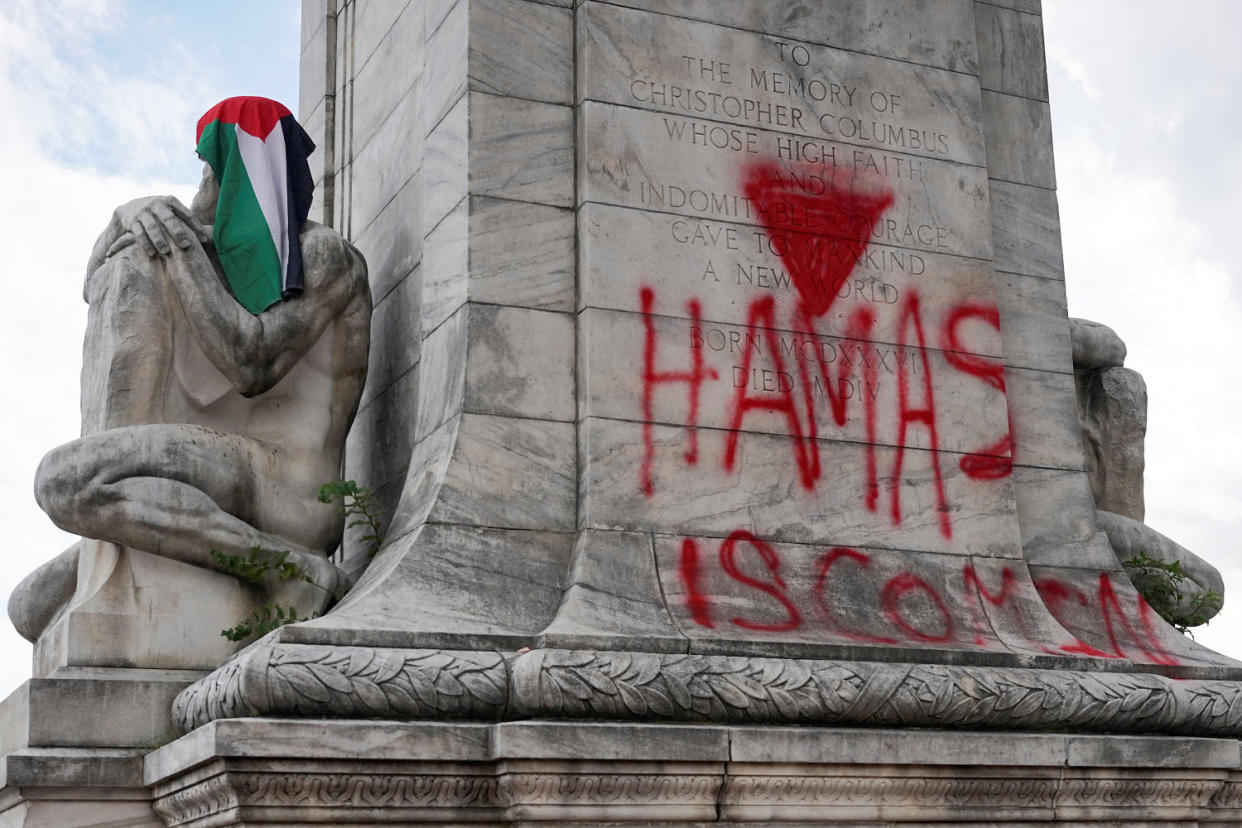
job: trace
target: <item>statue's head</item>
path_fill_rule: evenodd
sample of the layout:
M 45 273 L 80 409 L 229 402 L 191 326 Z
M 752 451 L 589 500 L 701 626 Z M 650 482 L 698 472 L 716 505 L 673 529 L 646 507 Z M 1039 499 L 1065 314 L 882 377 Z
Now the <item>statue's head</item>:
M 253 313 L 260 313 L 274 303 L 303 292 L 303 279 L 299 238 L 310 209 L 314 186 L 307 160 L 315 145 L 286 107 L 273 100 L 257 97 L 228 98 L 209 109 L 197 122 L 196 152 L 206 164 L 202 181 L 191 208 L 199 222 L 211 225 L 219 262 L 238 302 Z
M 198 121 L 196 135 L 196 152 L 205 163 L 206 169 L 192 208 L 203 224 L 215 224 L 222 200 L 229 217 L 240 217 L 243 221 L 257 213 L 271 222 L 270 210 L 297 223 L 289 229 L 296 234 L 308 214 L 314 186 L 307 159 L 316 146 L 286 107 L 275 100 L 252 96 L 227 98 L 208 110 Z
M 203 225 L 214 225 L 220 190 L 219 184 L 210 165 L 204 162 L 203 172 L 199 187 L 191 203 L 190 208 L 195 218 Z

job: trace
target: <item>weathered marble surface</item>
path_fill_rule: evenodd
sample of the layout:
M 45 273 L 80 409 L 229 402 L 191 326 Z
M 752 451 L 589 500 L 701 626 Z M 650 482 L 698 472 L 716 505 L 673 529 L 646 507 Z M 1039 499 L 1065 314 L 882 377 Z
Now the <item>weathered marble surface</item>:
M 146 771 L 158 811 L 169 825 L 312 822 L 344 824 L 410 824 L 451 820 L 456 824 L 732 825 L 986 822 L 993 825 L 1046 823 L 1179 824 L 1237 819 L 1240 780 L 1236 741 L 1218 739 L 1001 733 L 971 734 L 948 730 L 837 729 L 742 726 L 519 722 L 490 725 L 377 722 L 340 722 L 252 719 L 217 722 L 148 757 Z M 366 761 L 380 753 L 385 762 Z
M 1042 19 L 1036 14 L 1024 13 L 988 3 L 975 5 L 975 17 L 977 46 L 980 56 L 979 81 L 981 88 L 1046 101 L 1049 97 L 1045 62 Z
M 841 441 L 817 440 L 823 477 L 804 487 L 795 456 L 795 443 L 787 436 L 699 429 L 697 461 L 692 465 L 684 459 L 691 431 L 680 427 L 650 425 L 652 495 L 643 493 L 644 427 L 638 423 L 590 418 L 581 425 L 581 520 L 588 527 L 721 537 L 743 527 L 765 540 L 932 551 L 950 554 L 1011 558 L 1019 555 L 1010 479 L 974 480 L 961 471 L 962 455 L 905 449 L 897 484 L 891 478 L 897 461 L 896 449 Z M 880 477 L 874 509 L 868 507 L 867 456 L 873 454 Z M 728 445 L 736 436 L 736 462 L 731 470 L 725 464 Z M 938 509 L 937 468 L 944 484 L 945 511 Z M 896 495 L 899 519 L 892 517 Z
M 973 74 L 978 71 L 973 10 L 969 4 L 945 0 L 839 0 L 832 15 L 808 15 L 803 7 L 769 3 L 718 3 L 713 0 L 617 0 L 617 5 L 795 39 L 807 43 L 815 43 Z
M 1146 387 L 1140 374 L 1123 366 L 1127 348 L 1119 336 L 1108 327 L 1088 320 L 1070 319 L 1078 417 L 1086 462 L 1095 502 L 1100 509 L 1142 522 L 1144 515 L 1143 482 L 1147 403 Z
M 1078 419 L 1075 415 L 1075 389 L 1073 376 L 1061 372 L 1034 370 L 1016 367 L 1006 367 L 1004 374 L 1006 395 L 1022 403 L 1010 406 L 1009 420 L 1012 431 L 1013 461 L 1018 464 L 1046 468 L 1082 469 L 1084 465 Z
M 1072 373 L 1070 326 L 1066 318 L 1066 300 L 1064 283 L 1056 280 L 1013 273 L 997 272 L 998 300 L 1005 365 L 1009 366 L 1067 373 Z
M 641 312 L 641 287 L 652 289 L 656 314 L 685 318 L 688 300 L 698 300 L 702 319 L 744 326 L 749 305 L 757 297 L 772 296 L 778 327 L 792 329 L 799 293 L 778 252 L 785 249 L 776 237 L 737 218 L 693 217 L 592 203 L 580 208 L 580 307 Z M 994 295 L 995 276 L 981 260 L 872 243 L 839 289 L 831 306 L 814 323 L 818 334 L 845 336 L 851 314 L 862 308 L 876 314 L 869 340 L 891 344 L 899 342 L 902 303 L 914 291 L 919 295 L 932 347 L 938 347 L 948 314 L 956 304 L 985 304 Z M 1001 356 L 1001 331 L 985 323 L 962 329 L 964 345 L 973 354 Z M 631 278 L 618 278 L 619 273 L 631 274 Z M 830 236 L 818 240 L 831 245 Z
M 1052 151 L 1050 109 L 1048 103 L 1019 96 L 983 91 L 982 96 L 986 143 L 988 147 L 988 176 L 1008 183 L 1055 189 L 1056 184 Z
M 1075 379 L 1081 437 L 1094 499 L 1099 509 L 1120 514 L 1141 522 L 1145 512 L 1143 472 L 1145 467 L 1144 446 L 1147 422 L 1147 392 L 1145 383 L 1138 372 L 1122 367 L 1076 371 Z
M 613 649 L 624 646 L 633 647 L 649 652 L 682 652 L 689 646 L 686 637 L 674 624 L 660 588 L 652 537 L 646 533 L 590 530 L 579 533 L 569 580 L 555 618 L 536 637 L 536 646 L 565 649 Z
M 1225 593 L 1223 578 L 1216 568 L 1198 556 L 1146 525 L 1129 517 L 1100 510 L 1096 515 L 1119 559 L 1141 592 L 1147 589 L 1153 574 L 1144 572 L 1126 562 L 1143 556 L 1169 563 L 1178 563 L 1188 582 L 1179 585 L 1182 597 L 1176 609 L 1180 611 L 1181 623 L 1198 626 L 1219 613 Z M 1204 602 L 1202 597 L 1210 592 L 1219 600 Z
M 52 676 L 65 669 L 139 666 L 162 670 L 208 670 L 236 651 L 238 644 L 223 637 L 219 631 L 236 625 L 265 600 L 261 592 L 222 574 L 115 544 L 83 539 L 61 555 L 73 559 L 77 570 L 69 585 L 66 603 L 57 606 L 49 624 L 36 634 L 32 674 L 37 677 Z M 22 604 L 31 605 L 47 599 L 37 580 L 40 570 L 31 575 L 35 589 L 15 591 L 9 602 L 16 614 Z
M 79 668 L 58 678 L 31 678 L 0 704 L 0 825 L 28 828 L 73 828 L 104 825 L 158 826 L 163 824 L 151 809 L 152 792 L 143 782 L 143 756 L 153 748 L 168 743 L 175 735 L 171 718 L 172 703 L 178 692 L 203 674 L 195 671 L 114 669 L 92 670 Z
M 7 828 L 93 828 L 102 825 L 142 828 L 162 828 L 165 824 L 153 811 L 151 789 L 143 784 L 143 751 L 133 749 L 92 748 L 25 748 L 8 754 L 0 762 L 0 823 Z
M 1123 366 L 1127 351 L 1125 344 L 1112 329 L 1102 324 L 1085 319 L 1071 318 L 1070 323 L 1071 338 L 1073 350 L 1073 364 L 1076 370 L 1088 370 L 1103 369 Z
M 563 104 L 571 103 L 573 88 L 573 36 L 574 14 L 569 9 L 518 0 L 483 0 L 472 5 L 469 11 L 470 39 L 469 57 L 471 88 L 496 94 Z M 496 48 L 503 43 L 505 48 Z
M 998 271 L 1025 274 L 1060 280 L 1065 279 L 1058 210 L 1055 191 L 1031 186 L 993 180 L 988 183 L 993 224 L 994 264 Z

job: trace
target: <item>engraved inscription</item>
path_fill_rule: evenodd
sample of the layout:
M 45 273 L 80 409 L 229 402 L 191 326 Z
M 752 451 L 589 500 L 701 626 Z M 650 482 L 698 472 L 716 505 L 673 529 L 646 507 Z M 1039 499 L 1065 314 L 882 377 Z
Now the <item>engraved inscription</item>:
M 772 132 L 589 102 L 581 107 L 586 166 L 581 195 L 585 201 L 630 206 L 700 218 L 763 226 L 770 230 L 852 237 L 860 225 L 859 215 L 838 211 L 805 212 L 796 205 L 801 198 L 823 198 L 836 189 L 851 192 L 892 191 L 894 206 L 869 230 L 869 242 L 926 252 L 944 252 L 987 260 L 991 253 L 985 169 L 820 141 L 807 141 Z M 756 204 L 745 190 L 745 171 L 763 163 L 772 186 L 787 196 L 767 205 Z
M 867 56 L 832 48 L 604 4 L 589 4 L 583 11 L 588 60 L 584 71 L 584 98 L 740 125 L 776 130 L 874 148 L 983 165 L 983 140 L 978 127 L 981 106 L 977 85 L 969 75 Z

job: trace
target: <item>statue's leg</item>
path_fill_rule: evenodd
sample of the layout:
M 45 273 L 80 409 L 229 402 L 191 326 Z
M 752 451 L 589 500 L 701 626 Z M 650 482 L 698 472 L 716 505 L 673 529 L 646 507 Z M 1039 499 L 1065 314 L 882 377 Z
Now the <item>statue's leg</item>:
M 77 583 L 80 541 L 72 546 L 25 577 L 11 593 L 7 605 L 8 615 L 18 633 L 33 643 L 67 605 L 75 591 Z
M 162 418 L 165 390 L 173 349 L 172 324 L 180 314 L 162 262 L 148 259 L 134 246 L 114 256 L 88 278 L 86 295 L 90 305 L 84 346 L 81 385 L 82 435 L 113 428 L 159 422 Z
M 206 568 L 222 569 L 211 553 L 213 549 L 226 555 L 248 555 L 256 547 L 267 553 L 289 552 L 289 559 L 302 568 L 316 583 L 330 591 L 339 585 L 339 573 L 322 552 L 265 529 L 281 511 L 307 512 L 306 498 L 293 497 L 281 489 L 279 449 L 248 437 L 185 424 L 155 424 L 114 429 L 90 435 L 54 449 L 43 458 L 36 476 L 36 500 L 58 526 L 69 532 L 112 542 Z
M 172 323 L 181 308 L 168 305 L 172 297 L 162 263 L 148 258 L 134 245 L 98 266 L 87 280 L 85 293 L 89 306 L 81 375 L 81 434 L 88 435 L 112 428 L 157 422 L 162 417 L 165 389 L 172 357 Z M 76 544 L 26 577 L 14 591 L 8 604 L 9 617 L 22 635 L 34 641 L 71 599 L 77 587 L 80 544 Z

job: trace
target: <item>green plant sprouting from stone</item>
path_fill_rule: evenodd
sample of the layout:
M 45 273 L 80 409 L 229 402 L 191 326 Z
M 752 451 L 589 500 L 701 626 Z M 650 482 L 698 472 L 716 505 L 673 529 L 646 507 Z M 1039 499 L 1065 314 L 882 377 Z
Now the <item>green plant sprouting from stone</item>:
M 273 577 L 286 581 L 295 579 L 304 581 L 321 589 L 328 590 L 315 582 L 302 567 L 289 560 L 289 551 L 269 552 L 255 546 L 247 556 L 225 554 L 215 550 L 209 551 L 220 569 L 244 582 L 259 585 Z M 253 636 L 261 635 L 286 624 L 309 619 L 298 617 L 294 607 L 282 607 L 272 602 L 267 602 L 238 624 L 221 631 L 221 635 L 232 641 L 240 641 Z M 333 595 L 333 600 L 338 600 L 340 596 Z
M 347 528 L 362 527 L 365 533 L 359 540 L 368 545 L 367 554 L 368 558 L 373 558 L 379 549 L 384 539 L 381 522 L 379 518 L 379 508 L 373 493 L 367 486 L 359 486 L 352 480 L 324 484 L 319 491 L 319 500 L 324 503 L 331 503 L 339 499 L 344 513 L 348 521 Z
M 281 626 L 298 621 L 309 620 L 298 616 L 294 607 L 283 608 L 269 601 L 253 612 L 250 617 L 235 626 L 221 631 L 221 635 L 232 641 L 241 641 L 253 636 L 261 636 Z
M 288 560 L 289 551 L 267 553 L 259 547 L 253 547 L 248 556 L 227 555 L 212 549 L 210 554 L 222 570 L 239 579 L 251 583 L 260 584 L 273 574 L 284 580 L 299 578 L 310 583 L 310 579 L 298 565 Z
M 314 580 L 303 567 L 289 560 L 290 551 L 273 552 L 256 547 L 247 555 L 228 555 L 215 550 L 209 552 L 222 571 L 246 583 L 261 585 L 274 577 L 283 581 L 300 580 L 331 594 L 325 612 L 345 595 L 344 586 L 332 592 Z M 319 500 L 324 503 L 332 503 L 339 499 L 350 528 L 361 526 L 366 533 L 360 539 L 368 545 L 367 556 L 373 558 L 383 541 L 379 509 L 371 490 L 350 480 L 324 484 L 319 491 Z M 258 608 L 248 617 L 234 626 L 221 631 L 221 635 L 233 642 L 260 636 L 285 625 L 318 617 L 319 613 L 299 618 L 295 606 L 283 607 L 269 601 Z
M 1193 582 L 1183 569 L 1181 562 L 1176 560 L 1170 562 L 1159 558 L 1152 558 L 1141 552 L 1138 556 L 1125 560 L 1123 564 L 1137 588 L 1147 602 L 1162 618 L 1184 634 L 1191 634 L 1189 628 L 1205 624 L 1223 605 L 1223 596 L 1211 590 L 1197 592 L 1183 590 L 1187 582 Z

